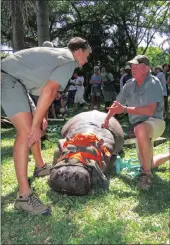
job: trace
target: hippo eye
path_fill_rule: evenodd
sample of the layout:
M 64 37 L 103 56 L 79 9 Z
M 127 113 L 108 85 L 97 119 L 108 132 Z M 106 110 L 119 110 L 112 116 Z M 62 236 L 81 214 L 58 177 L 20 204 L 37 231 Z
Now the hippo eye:
M 64 178 L 62 179 L 66 181 L 67 179 L 68 181 L 68 177 L 66 173 L 64 173 L 62 177 Z
M 58 173 L 59 176 L 62 172 L 59 168 Z
M 75 177 L 75 181 L 78 181 L 79 177 L 79 175 L 76 175 Z
M 76 182 L 75 177 L 72 177 L 71 181 L 72 179 L 72 183 L 75 183 Z

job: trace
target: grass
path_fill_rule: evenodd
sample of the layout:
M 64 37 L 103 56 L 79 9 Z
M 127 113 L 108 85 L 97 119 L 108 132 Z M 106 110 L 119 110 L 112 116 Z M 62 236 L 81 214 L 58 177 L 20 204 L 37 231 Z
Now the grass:
M 100 190 L 91 192 L 89 196 L 81 197 L 70 197 L 56 193 L 50 190 L 47 184 L 47 177 L 35 180 L 33 186 L 37 194 L 43 202 L 51 205 L 52 209 L 52 215 L 48 217 L 34 216 L 14 210 L 13 205 L 16 197 L 17 187 L 12 157 L 12 151 L 15 135 L 15 129 L 2 129 L 1 137 L 2 137 L 1 145 L 2 171 L 2 191 L 1 195 L 2 205 L 2 232 L 1 243 L 4 244 L 167 244 L 169 237 L 169 226 L 168 228 L 170 200 L 168 193 L 169 187 L 169 164 L 167 163 L 159 167 L 159 169 L 154 171 L 154 181 L 152 189 L 147 192 L 143 192 L 139 191 L 135 188 L 136 180 L 123 173 L 119 176 L 113 174 L 110 183 L 110 188 L 106 191 Z M 57 141 L 60 137 L 60 132 L 49 132 L 51 142 L 44 142 L 42 150 L 46 162 L 51 162 Z M 167 139 L 166 142 L 154 148 L 154 153 L 166 153 L 169 149 L 169 136 L 170 126 L 168 123 L 164 135 Z M 124 158 L 136 158 L 136 153 L 135 149 L 124 148 Z M 30 154 L 28 174 L 31 177 L 33 173 L 34 163 L 32 155 Z M 127 124 L 127 120 L 122 119 L 121 124 Z M 51 123 L 50 129 L 55 126 Z

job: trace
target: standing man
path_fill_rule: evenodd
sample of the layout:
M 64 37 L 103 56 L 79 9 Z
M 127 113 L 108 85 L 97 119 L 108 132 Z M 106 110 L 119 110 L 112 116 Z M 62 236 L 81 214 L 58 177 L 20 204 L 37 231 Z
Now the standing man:
M 36 214 L 46 214 L 50 212 L 50 208 L 42 203 L 35 195 L 30 188 L 28 181 L 27 171 L 29 147 L 30 147 L 34 157 L 37 168 L 35 170 L 35 176 L 43 176 L 49 174 L 49 169 L 46 165 L 42 157 L 40 146 L 40 140 L 42 132 L 47 126 L 47 122 L 44 118 L 48 109 L 55 97 L 58 91 L 62 91 L 66 86 L 69 79 L 78 65 L 80 67 L 87 63 L 87 58 L 91 52 L 91 49 L 87 41 L 79 37 L 75 37 L 70 40 L 67 48 L 37 47 L 19 51 L 9 56 L 2 61 L 2 107 L 16 129 L 17 133 L 13 149 L 13 155 L 19 189 L 18 196 L 15 203 L 15 208 L 27 211 Z M 29 96 L 27 90 L 31 93 L 35 90 L 40 90 L 40 95 L 36 109 Z
M 131 65 L 133 78 L 126 83 L 121 92 L 118 94 L 117 99 L 109 109 L 109 111 L 103 124 L 102 123 L 102 127 L 109 127 L 109 120 L 113 115 L 123 113 L 128 113 L 129 118 L 130 122 L 134 127 L 134 133 L 136 137 L 137 151 L 142 170 L 139 182 L 137 185 L 138 189 L 147 190 L 152 186 L 152 174 L 151 170 L 153 162 L 155 163 L 153 156 L 153 146 L 152 141 L 162 135 L 165 129 L 165 121 L 163 120 L 164 100 L 162 87 L 160 83 L 159 79 L 150 74 L 149 60 L 147 56 L 142 55 L 138 55 L 132 60 L 127 63 Z

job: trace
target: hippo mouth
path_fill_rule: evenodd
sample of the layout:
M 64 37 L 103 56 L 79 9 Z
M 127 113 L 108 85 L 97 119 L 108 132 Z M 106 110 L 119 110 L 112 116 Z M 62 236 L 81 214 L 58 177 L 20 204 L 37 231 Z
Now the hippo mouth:
M 91 174 L 88 170 L 81 166 L 72 166 L 68 165 L 70 166 L 64 166 L 60 167 L 57 169 L 53 169 L 50 176 L 49 183 L 50 187 L 55 191 L 65 194 L 75 196 L 87 195 L 89 191 L 90 191 L 92 186 L 91 179 Z

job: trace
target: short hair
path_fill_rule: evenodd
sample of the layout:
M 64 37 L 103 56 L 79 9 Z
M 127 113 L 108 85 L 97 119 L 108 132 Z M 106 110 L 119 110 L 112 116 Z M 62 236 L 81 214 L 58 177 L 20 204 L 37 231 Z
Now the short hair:
M 163 70 L 165 66 L 170 66 L 166 63 L 162 65 Z
M 67 46 L 69 50 L 73 52 L 79 49 L 80 47 L 83 51 L 85 50 L 89 48 L 90 48 L 90 47 L 87 41 L 84 39 L 80 37 L 76 37 L 72 38 L 69 42 Z

